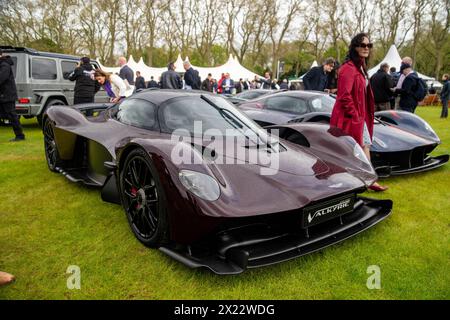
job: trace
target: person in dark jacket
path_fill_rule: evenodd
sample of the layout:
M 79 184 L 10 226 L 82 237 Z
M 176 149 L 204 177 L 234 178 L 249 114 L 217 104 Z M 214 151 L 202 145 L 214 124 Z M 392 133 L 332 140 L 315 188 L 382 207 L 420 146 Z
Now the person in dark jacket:
M 327 80 L 326 91 L 330 93 L 335 94 L 337 93 L 337 83 L 338 73 L 340 66 L 340 65 L 336 60 L 333 69 L 329 72 L 327 76 Z
M 243 88 L 244 92 L 246 90 L 250 90 L 251 88 L 251 84 L 248 79 L 249 78 L 246 78 L 243 83 Z
M 382 111 L 391 109 L 390 101 L 393 94 L 392 88 L 394 87 L 393 82 L 391 77 L 388 73 L 389 69 L 389 65 L 386 63 L 382 63 L 379 70 L 371 77 L 370 82 L 373 91 L 375 103 L 375 111 Z
M 162 73 L 161 78 L 161 89 L 182 89 L 183 87 L 183 83 L 180 76 L 176 71 L 175 73 L 175 64 L 171 61 L 168 65 L 168 70 Z
M 209 73 L 206 79 L 202 82 L 201 89 L 201 90 L 211 92 L 213 92 L 213 88 L 212 75 L 213 74 Z
M 148 83 L 147 88 L 158 88 L 160 87 L 158 83 L 158 82 L 155 81 L 153 76 L 151 76 L 150 81 Z
M 444 74 L 442 79 L 443 81 L 443 87 L 440 96 L 441 97 L 442 107 L 441 118 L 447 118 L 448 116 L 448 102 L 450 99 L 450 85 L 449 76 L 448 74 Z
M 418 103 L 414 95 L 415 90 L 419 84 L 419 79 L 416 73 L 412 69 L 411 65 L 407 63 L 402 63 L 400 68 L 400 72 L 404 75 L 403 80 L 401 83 L 401 88 L 396 87 L 395 93 L 400 95 L 399 106 L 401 110 L 410 112 L 414 113 Z
M 305 90 L 325 91 L 327 87 L 328 75 L 334 68 L 335 60 L 332 58 L 327 58 L 324 62 L 322 66 L 312 67 L 306 74 L 303 78 L 303 82 Z
M 212 88 L 212 92 L 217 93 L 218 93 L 218 89 L 219 89 L 218 85 L 218 81 L 216 79 L 212 78 L 211 81 Z
M 187 61 L 186 60 L 183 64 L 185 71 L 184 78 L 187 91 L 188 90 L 200 90 L 201 88 L 201 79 L 198 71 L 192 68 L 191 64 Z
M 259 78 L 258 80 L 255 76 L 255 80 L 259 83 L 261 84 L 260 89 L 272 90 L 272 85 L 273 83 L 269 72 L 265 72 L 265 74 L 264 78 Z
M 236 94 L 238 94 L 242 92 L 243 92 L 244 88 L 244 83 L 242 78 L 240 78 L 238 82 L 235 84 Z
M 234 87 L 234 81 L 230 78 L 230 74 L 228 73 L 225 74 L 225 78 L 222 82 L 221 85 L 222 89 L 222 93 L 225 94 L 232 94 L 232 90 Z
M 14 63 L 11 57 L 7 55 L 3 55 L 3 53 L 0 49 L 0 113 L 9 121 L 12 126 L 13 130 L 15 134 L 15 138 L 14 138 L 9 141 L 13 142 L 25 140 L 25 136 L 20 125 L 20 121 L 15 109 L 15 103 L 18 98 L 17 94 L 17 90 L 13 72 L 12 67 Z
M 287 79 L 283 79 L 283 80 L 280 85 L 280 89 L 283 90 L 287 90 L 289 89 L 288 84 L 288 83 Z
M 396 87 L 400 76 L 398 72 L 396 72 L 396 68 L 391 66 L 389 74 L 392 80 L 393 86 L 394 87 Z M 390 106 L 391 110 L 395 109 L 396 99 L 396 98 L 395 94 L 391 96 L 390 102 Z
M 394 86 L 396 86 L 398 82 L 400 75 L 400 73 L 396 71 L 396 67 L 391 67 L 390 70 L 390 75 L 392 79 L 393 85 Z
M 75 81 L 74 96 L 74 105 L 78 104 L 87 103 L 93 103 L 95 99 L 95 94 L 99 91 L 100 87 L 99 83 L 93 78 L 94 70 L 91 64 L 89 57 L 82 57 L 78 66 L 69 75 L 68 79 L 71 81 Z
M 138 89 L 145 89 L 146 87 L 145 80 L 143 76 L 142 78 L 140 71 L 136 71 L 136 75 L 135 88 Z
M 118 59 L 118 63 L 120 67 L 119 75 L 123 80 L 127 80 L 129 85 L 133 85 L 135 84 L 134 79 L 134 73 L 132 69 L 128 66 L 127 67 L 127 62 L 125 57 L 121 57 Z

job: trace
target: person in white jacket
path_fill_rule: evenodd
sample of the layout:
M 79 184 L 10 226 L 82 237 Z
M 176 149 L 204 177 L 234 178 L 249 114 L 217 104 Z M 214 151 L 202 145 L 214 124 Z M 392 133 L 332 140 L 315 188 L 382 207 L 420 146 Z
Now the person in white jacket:
M 134 87 L 129 85 L 129 83 L 125 80 L 121 79 L 118 75 L 105 72 L 103 70 L 97 69 L 94 74 L 94 77 L 104 89 L 110 98 L 110 102 L 116 103 L 129 96 L 133 93 Z

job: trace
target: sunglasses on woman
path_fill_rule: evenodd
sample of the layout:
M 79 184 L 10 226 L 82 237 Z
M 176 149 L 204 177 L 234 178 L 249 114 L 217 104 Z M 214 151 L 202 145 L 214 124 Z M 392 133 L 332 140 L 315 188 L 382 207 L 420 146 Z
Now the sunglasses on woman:
M 373 44 L 371 43 L 366 43 L 368 44 L 364 43 L 362 43 L 357 46 L 363 48 L 367 48 L 371 49 L 373 48 Z

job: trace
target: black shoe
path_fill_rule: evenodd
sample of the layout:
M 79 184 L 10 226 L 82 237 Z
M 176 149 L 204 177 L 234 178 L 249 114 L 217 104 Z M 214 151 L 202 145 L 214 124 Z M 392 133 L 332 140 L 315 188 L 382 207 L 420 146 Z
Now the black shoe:
M 15 137 L 15 138 L 8 140 L 11 142 L 15 142 L 24 141 L 25 139 L 25 137 Z

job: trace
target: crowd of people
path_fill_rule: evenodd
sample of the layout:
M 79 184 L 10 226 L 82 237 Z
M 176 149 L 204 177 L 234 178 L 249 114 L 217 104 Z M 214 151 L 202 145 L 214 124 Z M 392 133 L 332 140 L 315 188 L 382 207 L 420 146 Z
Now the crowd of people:
M 251 80 L 241 78 L 237 80 L 233 79 L 229 73 L 223 73 L 220 79 L 214 79 L 210 73 L 203 81 L 198 73 L 187 60 L 183 65 L 185 70 L 183 75 L 175 71 L 175 65 L 173 61 L 168 64 L 167 69 L 157 80 L 152 76 L 148 82 L 139 71 L 134 72 L 128 65 L 125 57 L 120 57 L 117 62 L 120 69 L 118 73 L 109 73 L 99 69 L 94 70 L 89 57 L 82 57 L 77 66 L 70 74 L 68 79 L 75 82 L 74 93 L 74 104 L 93 103 L 97 92 L 103 88 L 109 97 L 111 102 L 116 103 L 129 96 L 137 90 L 151 88 L 162 89 L 201 90 L 225 95 L 237 94 L 247 90 L 259 89 L 272 90 L 299 90 L 298 85 L 294 82 L 288 83 L 287 79 L 280 80 L 272 79 L 270 72 L 265 72 L 264 77 L 256 76 Z M 428 91 L 426 84 L 412 68 L 413 62 L 410 57 L 403 57 L 399 73 L 394 67 L 390 67 L 387 63 L 382 63 L 379 70 L 367 80 L 370 84 L 375 106 L 374 111 L 398 109 L 414 113 L 419 101 L 423 100 Z M 19 119 L 15 111 L 15 102 L 18 98 L 12 68 L 13 61 L 10 57 L 0 53 L 0 113 L 12 126 L 16 137 L 10 141 L 21 141 L 25 139 Z M 310 69 L 303 77 L 303 89 L 338 94 L 343 77 L 341 73 L 342 66 L 334 59 L 330 57 L 324 60 L 322 65 Z M 442 79 L 443 85 L 440 96 L 442 104 L 441 118 L 448 118 L 448 102 L 450 98 L 450 88 L 449 75 L 445 73 Z
M 219 80 L 213 78 L 211 73 L 202 81 L 198 72 L 192 67 L 190 63 L 186 61 L 183 65 L 185 70 L 184 76 L 175 71 L 175 64 L 171 61 L 167 67 L 168 70 L 161 74 L 157 82 L 152 75 L 150 81 L 146 82 L 144 78 L 141 76 L 139 71 L 136 72 L 136 89 L 156 88 L 163 89 L 201 90 L 221 94 L 237 94 L 247 90 L 257 89 L 276 90 L 288 90 L 288 82 L 286 78 L 280 82 L 276 79 L 272 80 L 269 72 L 266 72 L 264 77 L 255 76 L 252 80 L 240 78 L 237 82 L 233 79 L 229 73 L 223 73 Z

